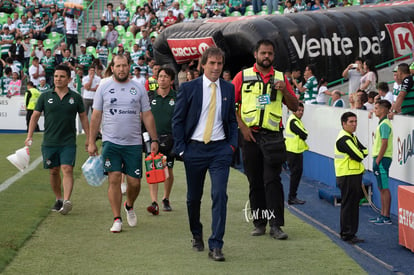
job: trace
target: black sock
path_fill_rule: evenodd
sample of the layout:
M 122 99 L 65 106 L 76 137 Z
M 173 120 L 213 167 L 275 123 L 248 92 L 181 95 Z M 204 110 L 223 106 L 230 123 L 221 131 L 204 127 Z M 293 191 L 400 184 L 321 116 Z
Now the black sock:
M 114 221 L 118 219 L 122 222 L 122 218 L 120 217 L 114 217 Z
M 126 204 L 125 202 L 125 207 L 127 210 L 128 211 L 133 208 L 132 206 L 128 206 L 127 202 Z

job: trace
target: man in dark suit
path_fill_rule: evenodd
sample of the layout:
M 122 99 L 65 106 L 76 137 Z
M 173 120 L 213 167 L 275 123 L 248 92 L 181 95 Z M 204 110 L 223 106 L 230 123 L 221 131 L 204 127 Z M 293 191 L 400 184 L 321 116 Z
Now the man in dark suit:
M 227 189 L 228 176 L 233 153 L 237 144 L 237 121 L 235 116 L 234 93 L 234 86 L 220 78 L 224 63 L 224 54 L 219 48 L 211 47 L 204 52 L 201 60 L 201 64 L 205 74 L 192 81 L 183 83 L 177 96 L 176 105 L 173 117 L 173 134 L 175 142 L 175 153 L 183 158 L 186 172 L 187 186 L 187 206 L 190 228 L 193 238 L 193 249 L 197 251 L 204 251 L 203 230 L 200 220 L 200 208 L 206 174 L 209 170 L 211 181 L 212 213 L 212 233 L 208 241 L 210 258 L 216 261 L 225 261 L 222 250 L 226 219 Z

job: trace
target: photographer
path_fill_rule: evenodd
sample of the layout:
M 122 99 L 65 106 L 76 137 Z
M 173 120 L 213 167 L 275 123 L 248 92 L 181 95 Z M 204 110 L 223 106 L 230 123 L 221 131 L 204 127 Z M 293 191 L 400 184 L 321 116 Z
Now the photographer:
M 287 239 L 288 235 L 280 228 L 284 225 L 284 194 L 280 176 L 282 165 L 286 160 L 286 148 L 281 127 L 282 109 L 282 102 L 290 109 L 295 112 L 298 108 L 298 101 L 292 88 L 286 76 L 272 67 L 275 55 L 275 46 L 269 39 L 259 40 L 254 50 L 254 55 L 256 62 L 253 67 L 245 69 L 237 74 L 233 81 L 235 88 L 235 100 L 239 107 L 237 114 L 238 125 L 243 136 L 241 144 L 244 161 L 244 166 L 250 187 L 249 195 L 251 210 L 262 214 L 254 219 L 253 223 L 255 227 L 250 235 L 255 236 L 265 235 L 267 222 L 270 226 L 270 236 L 280 240 Z M 269 217 L 263 217 L 264 211 L 269 211 Z

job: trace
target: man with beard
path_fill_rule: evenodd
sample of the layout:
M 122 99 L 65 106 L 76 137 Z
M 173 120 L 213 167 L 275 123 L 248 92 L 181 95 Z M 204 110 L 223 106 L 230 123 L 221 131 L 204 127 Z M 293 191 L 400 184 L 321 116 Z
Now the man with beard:
M 122 172 L 127 175 L 127 188 L 126 193 L 127 197 L 124 206 L 129 226 L 136 227 L 137 219 L 133 207 L 140 190 L 140 180 L 142 176 L 142 151 L 141 118 L 152 139 L 151 144 L 151 152 L 158 153 L 158 142 L 155 124 L 147 94 L 144 88 L 135 81 L 129 79 L 129 71 L 130 65 L 126 56 L 120 55 L 115 55 L 110 69 L 113 75 L 101 81 L 94 98 L 93 109 L 91 120 L 91 131 L 89 153 L 92 157 L 98 153 L 95 140 L 102 121 L 102 137 L 103 145 L 102 154 L 104 161 L 104 170 L 108 175 L 109 184 L 108 195 L 114 217 L 114 221 L 110 231 L 114 233 L 122 232 L 121 204 L 122 200 L 121 185 Z
M 237 114 L 238 125 L 243 137 L 241 146 L 244 160 L 244 167 L 249 183 L 249 196 L 251 210 L 254 218 L 253 223 L 255 227 L 250 235 L 255 236 L 265 235 L 267 222 L 270 226 L 270 236 L 276 239 L 287 239 L 288 235 L 280 229 L 284 224 L 284 195 L 280 175 L 282 167 L 282 163 L 286 161 L 286 148 L 281 127 L 282 107 L 282 102 L 291 110 L 295 112 L 298 107 L 298 101 L 292 88 L 286 76 L 281 72 L 274 69 L 272 65 L 274 60 L 274 44 L 269 40 L 265 39 L 257 42 L 254 52 L 256 62 L 253 67 L 244 70 L 238 73 L 233 80 L 235 87 L 235 101 L 239 106 Z

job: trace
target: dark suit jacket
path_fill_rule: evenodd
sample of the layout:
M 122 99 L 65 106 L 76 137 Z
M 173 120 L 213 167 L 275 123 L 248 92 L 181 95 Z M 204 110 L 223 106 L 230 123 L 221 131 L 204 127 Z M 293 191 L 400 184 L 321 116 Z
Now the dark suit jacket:
M 202 84 L 203 78 L 202 76 L 192 81 L 182 83 L 177 94 L 176 104 L 172 121 L 174 141 L 175 143 L 175 153 L 178 154 L 185 151 L 187 145 L 190 141 L 200 117 L 202 106 L 203 85 Z M 235 148 L 237 147 L 238 133 L 238 127 L 235 112 L 235 94 L 234 85 L 220 78 L 220 84 L 222 100 L 221 102 L 223 126 L 227 142 Z

